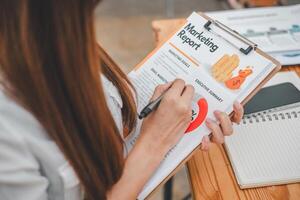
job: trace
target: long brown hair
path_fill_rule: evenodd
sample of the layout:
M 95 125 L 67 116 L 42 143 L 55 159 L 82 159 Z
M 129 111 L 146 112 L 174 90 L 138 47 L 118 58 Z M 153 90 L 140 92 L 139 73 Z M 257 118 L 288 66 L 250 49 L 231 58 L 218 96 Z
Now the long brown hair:
M 136 117 L 134 101 L 131 86 L 126 76 L 97 44 L 95 39 L 93 14 L 94 8 L 98 1 L 94 0 L 0 0 L 0 71 L 5 91 L 38 119 L 48 133 L 58 145 L 76 172 L 83 186 L 88 199 L 106 199 L 106 193 L 121 176 L 124 163 L 122 149 L 122 141 L 106 103 L 103 89 L 101 85 L 100 74 L 107 76 L 119 90 L 123 101 L 122 113 L 124 126 L 130 131 L 134 127 Z

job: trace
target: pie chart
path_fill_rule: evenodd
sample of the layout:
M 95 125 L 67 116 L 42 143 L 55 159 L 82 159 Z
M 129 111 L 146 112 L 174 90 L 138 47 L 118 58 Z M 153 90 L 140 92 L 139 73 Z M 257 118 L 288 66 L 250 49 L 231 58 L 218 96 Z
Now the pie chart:
M 205 98 L 198 94 L 195 94 L 195 96 L 194 100 L 192 104 L 193 115 L 192 116 L 192 120 L 189 126 L 185 132 L 186 134 L 191 132 L 199 127 L 204 121 L 207 115 L 208 110 L 208 106 L 207 102 Z

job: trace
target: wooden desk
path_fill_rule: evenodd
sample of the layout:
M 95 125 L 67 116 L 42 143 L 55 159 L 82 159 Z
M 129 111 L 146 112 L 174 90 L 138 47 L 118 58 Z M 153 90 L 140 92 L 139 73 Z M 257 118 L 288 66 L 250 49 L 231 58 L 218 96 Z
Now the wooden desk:
M 250 189 L 240 189 L 236 181 L 230 162 L 222 145 L 213 144 L 208 152 L 197 151 L 191 159 L 187 163 L 189 174 L 190 183 L 191 183 L 193 197 L 197 200 L 213 200 L 217 199 L 230 200 L 241 199 L 246 200 L 250 199 L 287 200 L 300 200 L 300 183 L 296 184 L 291 184 Z M 155 35 L 156 42 L 158 43 L 175 30 L 185 21 L 181 19 L 176 19 L 174 20 L 165 20 L 153 21 L 152 25 Z M 281 71 L 296 71 L 300 77 L 300 66 L 295 66 L 291 67 L 284 67 Z

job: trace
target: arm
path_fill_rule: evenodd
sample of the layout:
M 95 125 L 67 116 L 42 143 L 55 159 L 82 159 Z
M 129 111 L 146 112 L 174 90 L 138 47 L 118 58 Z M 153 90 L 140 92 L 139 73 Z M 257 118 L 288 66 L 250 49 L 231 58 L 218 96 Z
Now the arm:
M 152 175 L 170 148 L 176 144 L 180 140 L 189 124 L 191 116 L 191 102 L 194 94 L 194 90 L 192 86 L 186 86 L 182 80 L 176 80 L 172 85 L 168 84 L 157 87 L 152 98 L 155 99 L 164 91 L 169 88 L 156 111 L 151 113 L 148 117 L 144 119 L 141 129 L 140 135 L 134 147 L 126 159 L 124 170 L 121 179 L 116 183 L 108 194 L 108 200 L 123 199 L 136 199 L 136 198 L 143 187 Z
M 109 192 L 108 197 L 109 200 L 114 200 L 125 199 L 123 200 L 135 199 L 147 181 L 152 175 L 152 174 L 158 166 L 160 162 L 163 158 L 163 151 L 157 151 L 152 148 L 145 146 L 141 143 L 137 143 L 126 159 L 125 165 L 123 170 L 123 174 L 120 180 L 114 185 L 113 189 Z

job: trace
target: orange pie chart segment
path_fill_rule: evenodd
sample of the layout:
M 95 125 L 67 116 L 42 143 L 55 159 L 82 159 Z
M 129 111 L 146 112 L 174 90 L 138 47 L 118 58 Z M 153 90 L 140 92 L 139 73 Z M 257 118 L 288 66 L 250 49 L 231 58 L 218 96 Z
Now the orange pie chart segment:
M 196 117 L 192 121 L 187 129 L 185 133 L 188 133 L 194 130 L 200 126 L 204 121 L 207 115 L 208 109 L 208 105 L 206 100 L 204 99 L 206 98 L 201 97 L 197 102 L 197 107 L 198 113 Z

